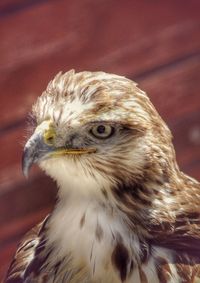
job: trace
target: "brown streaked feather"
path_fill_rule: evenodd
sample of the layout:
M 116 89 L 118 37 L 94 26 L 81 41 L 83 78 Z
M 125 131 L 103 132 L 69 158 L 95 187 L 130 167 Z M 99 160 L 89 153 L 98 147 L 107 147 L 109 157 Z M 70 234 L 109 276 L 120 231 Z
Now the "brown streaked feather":
M 41 240 L 41 234 L 43 233 L 46 222 L 48 218 L 48 215 L 44 220 L 29 231 L 26 233 L 19 245 L 12 262 L 11 263 L 6 276 L 5 283 L 17 283 L 24 282 L 24 276 L 27 269 L 31 263 L 34 258 L 35 252 L 37 247 Z
M 182 182 L 181 190 L 178 185 L 173 187 L 174 194 L 173 198 L 175 199 L 174 204 L 171 205 L 171 209 L 174 213 L 175 217 L 171 220 L 170 216 L 167 218 L 162 218 L 164 207 L 160 213 L 159 221 L 156 224 L 155 222 L 149 226 L 153 238 L 152 243 L 161 246 L 177 251 L 180 253 L 186 253 L 192 257 L 195 257 L 196 261 L 200 264 L 200 193 L 200 184 L 194 180 L 194 181 L 186 175 L 181 172 L 179 182 Z
M 183 256 L 179 255 L 177 255 L 174 260 L 174 263 L 166 262 L 164 258 L 158 258 L 159 263 L 157 265 L 157 270 L 159 277 L 161 283 L 169 282 L 168 280 L 170 279 L 169 274 L 170 276 L 174 268 L 176 268 L 177 274 L 183 283 L 200 283 L 200 264 L 196 264 L 188 255 Z

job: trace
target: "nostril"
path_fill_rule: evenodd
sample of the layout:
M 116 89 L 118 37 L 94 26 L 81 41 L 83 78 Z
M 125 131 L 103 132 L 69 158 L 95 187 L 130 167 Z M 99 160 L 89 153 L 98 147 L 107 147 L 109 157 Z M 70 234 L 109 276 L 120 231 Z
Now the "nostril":
M 55 137 L 51 136 L 47 138 L 48 141 L 52 141 L 54 138 Z
M 48 142 L 52 142 L 54 139 L 54 137 L 52 136 L 50 137 L 48 137 L 47 140 Z
M 43 137 L 44 142 L 49 145 L 53 145 L 55 139 L 55 135 L 54 130 L 53 132 L 50 128 L 50 130 L 45 131 Z

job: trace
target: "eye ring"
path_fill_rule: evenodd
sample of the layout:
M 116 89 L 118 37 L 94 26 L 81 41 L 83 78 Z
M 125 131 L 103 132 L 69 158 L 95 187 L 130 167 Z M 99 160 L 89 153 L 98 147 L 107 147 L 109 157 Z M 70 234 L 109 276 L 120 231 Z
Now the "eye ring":
M 95 137 L 101 139 L 106 139 L 110 137 L 114 134 L 114 127 L 113 127 L 109 125 L 101 124 L 93 126 L 90 130 L 90 133 Z

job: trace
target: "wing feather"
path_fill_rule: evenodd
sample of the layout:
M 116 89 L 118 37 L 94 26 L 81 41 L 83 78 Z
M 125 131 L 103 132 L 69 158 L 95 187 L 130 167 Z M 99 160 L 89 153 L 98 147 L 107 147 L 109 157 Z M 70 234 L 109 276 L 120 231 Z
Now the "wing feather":
M 29 231 L 27 232 L 20 243 L 13 259 L 8 270 L 6 278 L 4 282 L 5 283 L 19 283 L 24 282 L 24 275 L 30 264 L 33 261 L 35 254 L 36 249 L 38 245 L 39 245 L 42 238 L 41 236 L 44 230 L 45 225 L 48 218 L 48 215 L 44 220 Z

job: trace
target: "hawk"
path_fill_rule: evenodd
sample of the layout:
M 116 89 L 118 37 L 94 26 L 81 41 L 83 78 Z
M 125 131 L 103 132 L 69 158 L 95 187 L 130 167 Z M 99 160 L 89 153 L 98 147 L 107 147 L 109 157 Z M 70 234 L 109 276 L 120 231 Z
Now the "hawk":
M 23 171 L 26 176 L 35 162 L 48 175 L 55 180 L 59 189 L 57 203 L 53 211 L 44 221 L 27 233 L 18 248 L 7 274 L 5 283 L 46 283 L 195 283 L 200 282 L 200 185 L 197 181 L 181 172 L 176 161 L 171 132 L 159 115 L 145 93 L 137 87 L 136 83 L 122 76 L 100 72 L 85 72 L 76 73 L 72 70 L 65 73 L 58 73 L 32 107 L 32 115 L 36 123 L 32 135 L 25 145 L 23 157 Z

